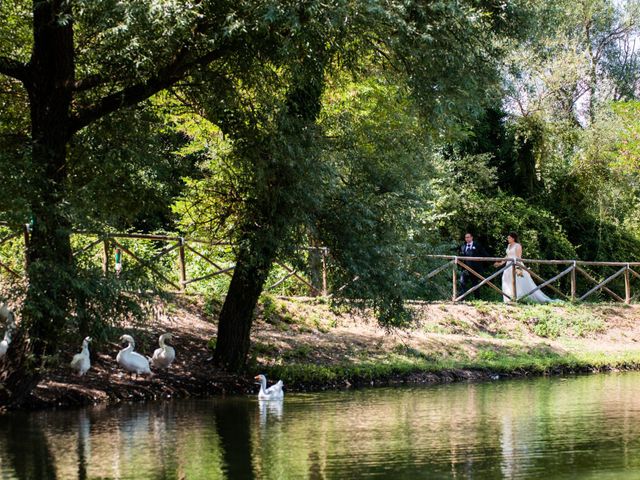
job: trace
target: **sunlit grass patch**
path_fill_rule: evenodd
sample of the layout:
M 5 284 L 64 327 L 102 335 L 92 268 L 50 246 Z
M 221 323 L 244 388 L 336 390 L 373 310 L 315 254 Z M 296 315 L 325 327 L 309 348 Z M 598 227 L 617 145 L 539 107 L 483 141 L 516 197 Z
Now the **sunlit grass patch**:
M 541 337 L 552 338 L 567 336 L 583 337 L 604 331 L 605 327 L 604 320 L 591 309 L 581 306 L 567 304 L 560 307 L 552 305 L 523 305 L 515 315 L 518 320 L 526 324 L 532 332 Z

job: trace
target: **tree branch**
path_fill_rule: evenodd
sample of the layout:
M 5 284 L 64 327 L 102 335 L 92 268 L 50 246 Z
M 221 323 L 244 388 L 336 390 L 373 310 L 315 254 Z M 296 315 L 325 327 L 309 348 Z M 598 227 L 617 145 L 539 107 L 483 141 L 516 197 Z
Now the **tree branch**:
M 74 89 L 75 92 L 80 92 L 88 90 L 105 83 L 105 80 L 103 76 L 96 74 L 92 74 L 94 75 L 89 75 L 75 82 Z
M 11 58 L 3 56 L 0 56 L 0 73 L 24 82 L 27 78 L 28 74 L 28 65 Z
M 221 46 L 205 54 L 190 61 L 188 59 L 188 49 L 184 49 L 174 56 L 173 61 L 158 71 L 156 75 L 143 82 L 126 87 L 119 91 L 105 96 L 90 106 L 79 109 L 72 119 L 72 131 L 76 132 L 98 119 L 125 107 L 132 106 L 145 100 L 164 89 L 168 88 L 183 78 L 191 70 L 197 67 L 206 65 L 220 58 L 226 50 L 226 46 Z

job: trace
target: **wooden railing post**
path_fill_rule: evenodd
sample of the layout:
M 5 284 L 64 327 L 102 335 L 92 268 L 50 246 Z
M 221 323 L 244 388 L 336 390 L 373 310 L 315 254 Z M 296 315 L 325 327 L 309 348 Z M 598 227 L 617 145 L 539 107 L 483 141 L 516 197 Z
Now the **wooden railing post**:
M 103 275 L 107 275 L 109 268 L 109 263 L 110 249 L 109 242 L 108 238 L 105 238 L 103 242 L 103 252 L 102 267 Z
M 512 301 L 517 302 L 518 297 L 517 296 L 517 263 L 515 259 L 513 259 L 512 262 L 512 294 L 513 296 Z
M 328 293 L 327 288 L 327 249 L 323 247 L 322 250 L 322 294 L 325 298 L 326 297 Z
M 577 290 L 577 282 L 576 269 L 577 265 L 575 259 L 573 262 L 570 280 L 570 284 L 571 292 L 570 297 L 572 302 L 575 302 L 576 298 Z
M 179 242 L 179 257 L 178 255 L 179 266 L 180 280 L 179 284 L 181 293 L 185 291 L 187 278 L 186 277 L 185 249 L 184 247 L 185 241 L 183 237 L 180 237 Z
M 30 228 L 29 224 L 23 224 L 24 247 L 24 253 L 25 273 L 29 272 L 28 271 L 29 265 L 29 257 L 30 235 Z
M 630 304 L 631 300 L 631 295 L 630 274 L 630 270 L 629 272 L 630 267 L 628 263 L 624 272 L 625 290 L 625 304 Z
M 457 266 L 458 262 L 457 255 L 454 259 L 452 270 L 452 300 L 454 303 L 458 295 L 457 294 Z

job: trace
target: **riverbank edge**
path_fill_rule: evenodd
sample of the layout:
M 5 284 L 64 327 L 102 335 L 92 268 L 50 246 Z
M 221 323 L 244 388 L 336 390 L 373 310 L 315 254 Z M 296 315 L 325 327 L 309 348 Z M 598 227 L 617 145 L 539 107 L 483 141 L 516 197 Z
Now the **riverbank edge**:
M 69 345 L 59 353 L 60 362 L 57 369 L 47 372 L 22 409 L 45 409 L 181 398 L 221 397 L 231 395 L 256 395 L 258 388 L 253 378 L 258 373 L 266 374 L 270 384 L 283 379 L 286 392 L 306 392 L 378 386 L 440 384 L 461 381 L 494 381 L 509 378 L 568 375 L 616 371 L 640 370 L 640 306 L 594 305 L 515 306 L 480 302 L 467 304 L 433 303 L 413 306 L 414 323 L 407 329 L 383 329 L 368 312 L 337 313 L 328 305 L 315 299 L 267 299 L 262 302 L 252 329 L 252 341 L 247 370 L 242 374 L 230 374 L 216 368 L 211 361 L 216 334 L 215 313 L 208 312 L 202 299 L 177 297 L 164 307 L 166 313 L 142 325 L 123 326 L 112 335 L 133 334 L 141 353 L 153 351 L 159 333 L 172 332 L 178 358 L 168 371 L 158 371 L 150 378 L 132 378 L 118 367 L 114 356 L 122 346 L 114 342 L 96 342 L 91 351 L 92 367 L 84 377 L 78 377 L 64 361 L 75 354 L 77 346 Z
M 332 366 L 310 365 L 276 366 L 264 369 L 272 378 L 282 379 L 285 385 L 290 385 L 290 391 L 313 391 L 342 388 L 376 386 L 435 384 L 449 383 L 460 381 L 494 381 L 502 379 L 583 374 L 623 371 L 640 371 L 640 352 L 632 354 L 627 353 L 620 355 L 609 355 L 598 353 L 580 358 L 570 356 L 551 359 L 545 356 L 522 356 L 487 362 L 438 362 L 434 364 L 427 361 L 417 363 L 402 361 L 369 362 L 355 365 L 336 365 Z
M 267 374 L 270 379 L 283 379 L 286 393 L 295 393 L 375 387 L 434 385 L 465 381 L 469 382 L 494 381 L 551 376 L 563 376 L 640 370 L 640 352 L 631 355 L 627 352 L 622 355 L 595 354 L 581 359 L 570 356 L 551 359 L 546 356 L 529 356 L 496 361 L 464 363 L 390 360 L 379 362 L 365 362 L 356 364 L 320 365 L 301 364 L 258 368 L 244 375 L 215 374 L 208 378 L 202 378 L 183 388 L 167 388 L 161 381 L 172 374 L 162 374 L 151 380 L 132 380 L 127 386 L 105 390 L 106 395 L 96 398 L 72 387 L 59 390 L 56 395 L 43 397 L 35 395 L 21 409 L 32 410 L 83 407 L 100 404 L 111 405 L 127 402 L 164 401 L 174 399 L 199 398 L 220 398 L 239 395 L 256 395 L 258 388 L 252 377 L 259 372 Z M 52 379 L 44 382 L 45 389 L 56 383 Z

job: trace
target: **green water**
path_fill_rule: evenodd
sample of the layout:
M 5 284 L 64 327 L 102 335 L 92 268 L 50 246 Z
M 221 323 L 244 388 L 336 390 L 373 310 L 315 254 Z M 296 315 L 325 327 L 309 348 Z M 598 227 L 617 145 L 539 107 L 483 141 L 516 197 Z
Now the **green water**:
M 95 408 L 69 411 L 10 414 L 0 417 L 0 479 L 297 479 L 339 479 L 364 478 L 415 479 L 455 478 L 459 479 L 537 478 L 552 479 L 640 479 L 640 373 L 624 373 L 563 379 L 553 378 L 411 388 L 380 389 L 310 394 L 288 394 L 283 403 L 259 403 L 256 398 L 248 397 Z

